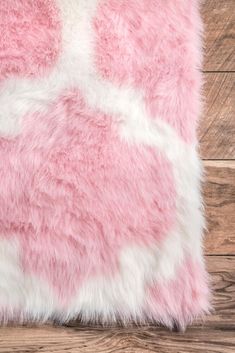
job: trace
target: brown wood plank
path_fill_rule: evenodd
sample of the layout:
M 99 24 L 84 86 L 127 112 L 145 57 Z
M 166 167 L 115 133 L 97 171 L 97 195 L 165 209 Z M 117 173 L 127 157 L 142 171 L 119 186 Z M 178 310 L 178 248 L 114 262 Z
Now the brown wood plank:
M 115 329 L 79 328 L 54 328 L 45 326 L 37 329 L 30 328 L 0 329 L 0 352 L 3 353 L 33 353 L 37 352 L 44 353 L 115 353 L 123 352 L 128 353 L 148 353 L 152 352 L 161 353 L 197 353 L 201 352 L 212 353 L 234 353 L 235 347 L 234 331 L 226 331 L 211 328 L 206 330 L 202 328 L 192 328 L 188 330 L 186 334 L 170 333 L 163 329 L 149 328 L 123 329 L 119 328 Z
M 205 248 L 207 254 L 231 254 L 235 255 L 235 161 L 204 161 L 205 171 L 205 177 L 206 181 L 204 187 L 204 198 L 206 207 L 207 225 L 207 230 L 205 240 Z
M 204 43 L 205 51 L 204 70 L 208 71 L 235 71 L 235 4 L 234 0 L 205 0 L 201 9 L 203 18 L 205 25 L 205 41 Z
M 205 75 L 204 98 L 205 103 L 203 115 L 199 125 L 199 137 L 201 154 L 204 159 L 235 159 L 235 73 L 209 73 Z
M 211 285 L 213 294 L 213 298 L 212 303 L 214 310 L 213 314 L 205 319 L 204 327 L 214 327 L 214 329 L 220 328 L 221 329 L 226 328 L 234 330 L 234 338 L 235 336 L 235 256 L 207 256 L 206 259 L 207 268 L 210 274 L 211 278 Z
M 50 326 L 34 327 L 9 327 L 0 329 L 0 352 L 8 353 L 12 352 L 29 353 L 39 352 L 44 353 L 49 352 L 53 353 L 57 352 L 64 353 L 109 353 L 113 352 L 142 353 L 152 352 L 163 353 L 194 353 L 198 352 L 217 353 L 231 353 L 235 351 L 235 337 L 234 333 L 235 327 L 235 257 L 214 256 L 216 257 L 207 257 L 207 265 L 212 277 L 212 286 L 214 290 L 214 296 L 215 314 L 205 320 L 204 324 L 198 324 L 190 328 L 184 333 L 178 333 L 170 332 L 166 329 L 152 326 L 148 327 L 142 327 L 125 328 L 115 327 L 111 328 L 93 327 L 87 327 L 77 324 L 70 327 L 54 327 Z

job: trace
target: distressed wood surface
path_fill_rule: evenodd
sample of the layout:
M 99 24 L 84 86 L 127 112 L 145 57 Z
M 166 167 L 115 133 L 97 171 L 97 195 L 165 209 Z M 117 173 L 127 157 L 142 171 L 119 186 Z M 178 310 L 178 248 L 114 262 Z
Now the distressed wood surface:
M 205 320 L 204 324 L 204 328 L 207 327 L 217 329 L 234 331 L 234 338 L 235 336 L 235 256 L 206 256 L 206 262 L 207 268 L 211 276 L 211 286 L 213 294 L 212 304 L 214 309 L 213 310 L 213 315 L 208 316 Z
M 235 72 L 233 73 L 208 73 L 204 75 L 205 82 L 204 89 L 204 94 L 205 100 L 203 116 L 202 116 L 199 127 L 199 136 L 201 156 L 205 159 L 235 159 Z
M 205 25 L 204 48 L 205 57 L 204 62 L 204 69 L 207 71 L 235 71 L 235 0 L 204 0 L 204 5 L 202 5 L 202 14 Z
M 235 161 L 204 161 L 205 172 L 204 198 L 206 209 L 207 230 L 205 238 L 205 248 L 207 254 L 235 255 Z
M 88 330 L 85 328 L 63 328 L 43 327 L 38 329 L 30 328 L 17 328 L 10 331 L 3 329 L 0 332 L 0 340 L 1 345 L 0 352 L 5 353 L 15 352 L 22 353 L 33 353 L 37 352 L 44 353 L 115 353 L 123 352 L 128 353 L 148 353 L 152 352 L 163 353 L 167 352 L 172 353 L 234 353 L 235 347 L 235 339 L 234 332 L 220 329 L 197 327 L 188 329 L 187 334 L 175 333 L 168 334 L 164 329 L 149 328 L 121 329 L 105 329 L 91 328 Z
M 141 327 L 127 328 L 115 327 L 111 328 L 93 327 L 87 327 L 74 323 L 67 327 L 54 327 L 50 326 L 34 327 L 21 327 L 0 328 L 0 352 L 8 353 L 12 352 L 25 353 L 45 352 L 56 353 L 109 353 L 118 352 L 137 353 L 158 352 L 183 353 L 210 352 L 231 353 L 235 351 L 235 337 L 234 333 L 235 327 L 235 257 L 215 256 L 211 256 L 207 258 L 207 265 L 212 277 L 212 287 L 214 291 L 214 297 L 213 302 L 215 309 L 215 314 L 205 319 L 205 323 L 199 323 L 188 329 L 185 334 L 181 333 L 170 332 L 163 328 L 152 326 L 140 328 Z

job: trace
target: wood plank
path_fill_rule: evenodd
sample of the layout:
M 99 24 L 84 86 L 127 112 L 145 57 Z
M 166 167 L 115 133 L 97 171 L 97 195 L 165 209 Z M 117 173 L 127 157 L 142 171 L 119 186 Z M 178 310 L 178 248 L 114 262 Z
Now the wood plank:
M 205 239 L 205 248 L 207 254 L 231 254 L 235 255 L 235 161 L 204 161 L 205 171 L 205 177 L 206 181 L 204 187 L 204 199 L 206 207 L 207 225 L 207 231 Z
M 207 268 L 210 274 L 211 278 L 211 286 L 213 294 L 213 298 L 212 303 L 214 310 L 213 315 L 207 317 L 204 324 L 204 328 L 207 327 L 214 327 L 214 329 L 225 329 L 225 328 L 234 330 L 235 334 L 235 256 L 207 256 L 206 259 Z
M 203 19 L 205 24 L 205 51 L 204 70 L 208 71 L 235 71 L 235 25 L 234 27 L 235 19 L 235 5 L 234 0 L 205 0 L 205 2 L 202 6 L 201 10 Z
M 214 296 L 215 314 L 206 320 L 203 325 L 196 325 L 190 328 L 184 333 L 169 332 L 167 329 L 152 326 L 146 327 L 121 328 L 121 327 L 104 328 L 96 326 L 88 327 L 77 324 L 70 327 L 55 327 L 51 326 L 33 327 L 13 327 L 0 329 L 0 352 L 8 353 L 13 352 L 24 353 L 35 352 L 86 353 L 109 353 L 113 352 L 142 353 L 152 352 L 165 353 L 197 353 L 201 352 L 214 353 L 231 353 L 235 351 L 235 337 L 234 333 L 235 327 L 235 257 L 230 257 L 217 256 L 217 257 L 207 257 L 208 268 L 212 275 L 212 284 L 215 292 Z
M 219 329 L 190 328 L 186 334 L 178 333 L 168 333 L 165 329 L 147 328 L 124 329 L 120 328 L 113 329 L 81 328 L 54 328 L 45 326 L 37 329 L 31 328 L 0 329 L 0 353 L 33 353 L 37 352 L 44 353 L 95 353 L 117 353 L 121 352 L 130 353 L 148 353 L 152 352 L 161 353 L 197 353 L 201 352 L 212 353 L 234 353 L 235 345 L 234 331 L 223 331 Z
M 209 73 L 205 75 L 204 97 L 205 101 L 203 115 L 199 125 L 199 137 L 201 154 L 204 159 L 235 159 L 235 73 Z

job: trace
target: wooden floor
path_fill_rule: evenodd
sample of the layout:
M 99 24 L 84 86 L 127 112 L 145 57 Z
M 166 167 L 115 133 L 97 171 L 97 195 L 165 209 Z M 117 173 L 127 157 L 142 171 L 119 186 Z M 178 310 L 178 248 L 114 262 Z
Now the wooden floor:
M 166 329 L 156 327 L 123 329 L 119 328 L 104 329 L 97 327 L 85 327 L 73 325 L 69 327 L 56 327 L 46 326 L 34 328 L 0 328 L 0 352 L 34 353 L 39 352 L 78 353 L 116 353 L 120 352 L 133 353 L 145 353 L 149 352 L 166 353 L 190 353 L 235 352 L 235 93 L 234 89 L 235 77 L 235 57 L 234 53 L 235 43 L 235 0 L 204 0 L 202 11 L 206 27 L 204 73 L 205 71 L 205 109 L 199 133 L 201 148 L 201 153 L 206 170 L 207 181 L 204 187 L 207 214 L 208 230 L 205 249 L 208 268 L 212 276 L 215 313 L 206 319 L 203 325 L 197 324 L 187 330 L 186 334 L 178 333 L 169 333 Z

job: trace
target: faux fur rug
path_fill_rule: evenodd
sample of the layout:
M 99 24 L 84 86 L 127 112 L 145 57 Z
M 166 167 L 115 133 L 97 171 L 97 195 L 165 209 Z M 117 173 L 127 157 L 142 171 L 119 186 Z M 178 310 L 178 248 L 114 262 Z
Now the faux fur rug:
M 109 323 L 121 320 L 125 324 L 132 322 L 159 322 L 171 328 L 176 325 L 183 329 L 195 318 L 208 311 L 208 287 L 202 252 L 202 234 L 204 226 L 200 188 L 201 166 L 197 153 L 196 127 L 200 109 L 201 23 L 197 0 L 1 0 L 0 5 L 0 191 L 0 322 L 44 321 L 54 319 L 62 323 L 78 317 L 85 321 Z

